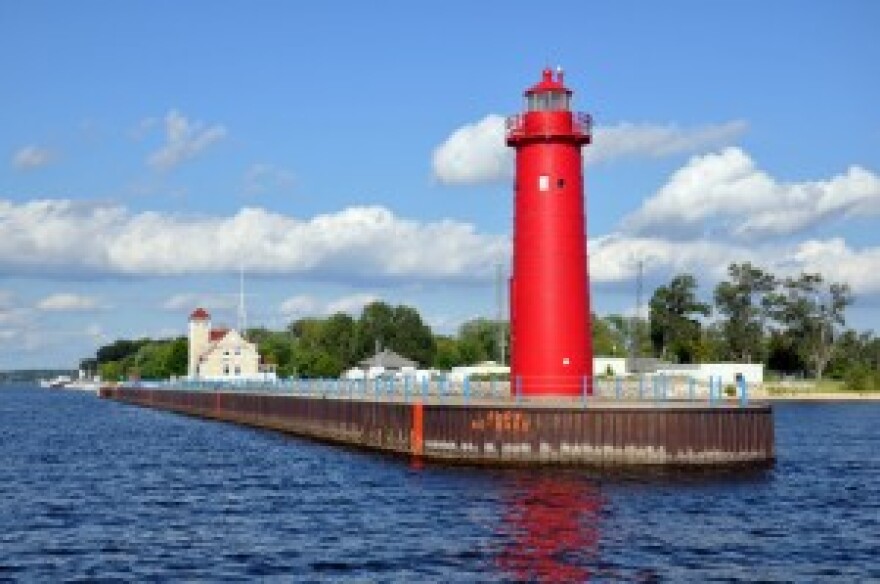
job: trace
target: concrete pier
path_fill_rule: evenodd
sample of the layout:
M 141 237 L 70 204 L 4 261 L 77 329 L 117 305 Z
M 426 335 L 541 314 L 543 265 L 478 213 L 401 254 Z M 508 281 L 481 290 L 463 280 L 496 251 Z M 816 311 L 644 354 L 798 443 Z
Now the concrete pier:
M 126 403 L 280 431 L 313 439 L 449 463 L 489 465 L 658 466 L 687 467 L 767 466 L 775 459 L 772 409 L 768 405 L 724 403 L 711 404 L 684 401 L 632 402 L 597 399 L 581 400 L 564 399 L 520 401 L 499 398 L 467 399 L 462 397 L 434 400 L 318 395 L 308 396 L 269 392 L 193 389 L 154 389 L 134 387 L 105 387 L 100 390 L 100 397 Z

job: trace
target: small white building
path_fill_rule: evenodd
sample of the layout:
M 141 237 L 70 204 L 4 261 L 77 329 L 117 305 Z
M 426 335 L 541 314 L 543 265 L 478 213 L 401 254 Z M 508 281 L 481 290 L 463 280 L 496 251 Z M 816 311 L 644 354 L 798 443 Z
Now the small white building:
M 674 364 L 666 364 L 658 366 L 657 373 L 662 375 L 692 378 L 701 383 L 708 383 L 710 377 L 720 378 L 723 384 L 736 384 L 741 377 L 749 386 L 761 385 L 763 382 L 764 364 L 740 363 L 726 362 L 724 363 L 704 363 L 688 365 Z
M 232 382 L 261 381 L 275 381 L 276 374 L 274 365 L 262 365 L 256 344 L 247 341 L 238 330 L 223 328 L 212 328 L 210 314 L 202 308 L 198 308 L 189 316 L 189 348 L 188 379 L 195 380 Z
M 499 376 L 497 377 L 509 376 L 510 372 L 510 367 L 506 365 L 500 365 L 494 361 L 487 361 L 474 365 L 470 365 L 453 367 L 449 374 L 449 380 L 458 382 L 471 377 L 477 376 L 481 377 L 486 376 Z
M 393 378 L 397 379 L 410 378 L 420 382 L 424 379 L 429 379 L 437 372 L 418 368 L 418 363 L 387 349 L 383 349 L 374 355 L 359 362 L 359 367 L 352 368 L 342 373 L 342 378 L 355 380 L 383 378 Z
M 593 374 L 595 377 L 612 376 L 625 376 L 627 373 L 627 359 L 623 357 L 614 357 L 594 356 L 593 361 Z

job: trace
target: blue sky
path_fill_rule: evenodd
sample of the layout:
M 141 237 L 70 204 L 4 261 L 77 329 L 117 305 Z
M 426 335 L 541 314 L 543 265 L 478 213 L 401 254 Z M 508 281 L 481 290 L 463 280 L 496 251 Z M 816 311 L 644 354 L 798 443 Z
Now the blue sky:
M 749 259 L 780 273 L 815 270 L 852 285 L 858 300 L 848 315 L 856 329 L 877 328 L 880 291 L 880 145 L 879 4 L 867 2 L 553 3 L 553 8 L 520 3 L 195 2 L 4 2 L 0 8 L 0 368 L 70 364 L 109 340 L 129 336 L 182 334 L 194 304 L 206 304 L 217 320 L 234 324 L 239 263 L 246 265 L 250 323 L 278 327 L 293 318 L 340 309 L 355 311 L 372 298 L 415 304 L 437 330 L 452 331 L 463 319 L 494 314 L 493 265 L 508 261 L 511 219 L 510 154 L 503 144 L 503 117 L 521 108 L 521 93 L 547 65 L 563 65 L 579 109 L 593 113 L 597 128 L 587 159 L 587 200 L 594 307 L 600 314 L 634 309 L 634 265 L 643 258 L 649 288 L 683 269 L 698 274 L 706 297 L 729 262 Z

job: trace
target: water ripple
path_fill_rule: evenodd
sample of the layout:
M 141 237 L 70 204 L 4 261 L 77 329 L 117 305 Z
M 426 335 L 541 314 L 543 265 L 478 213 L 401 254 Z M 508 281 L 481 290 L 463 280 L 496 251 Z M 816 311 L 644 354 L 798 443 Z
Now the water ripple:
M 684 476 L 666 474 L 604 477 L 575 471 L 525 471 L 409 466 L 397 459 L 345 450 L 271 433 L 126 406 L 80 394 L 15 388 L 0 390 L 0 580 L 51 581 L 135 580 L 422 581 L 466 582 L 481 581 L 863 581 L 880 579 L 880 458 L 880 405 L 783 405 L 776 408 L 778 465 L 768 472 L 730 475 Z

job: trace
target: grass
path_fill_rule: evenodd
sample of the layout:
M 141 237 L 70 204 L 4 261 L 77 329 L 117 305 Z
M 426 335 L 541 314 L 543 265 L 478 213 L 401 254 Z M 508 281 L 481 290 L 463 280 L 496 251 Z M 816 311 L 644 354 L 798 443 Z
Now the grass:
M 769 382 L 764 385 L 769 396 L 777 395 L 782 396 L 786 395 L 821 394 L 848 393 L 864 393 L 848 390 L 843 380 L 825 379 L 820 380 L 808 380 L 789 382 Z

